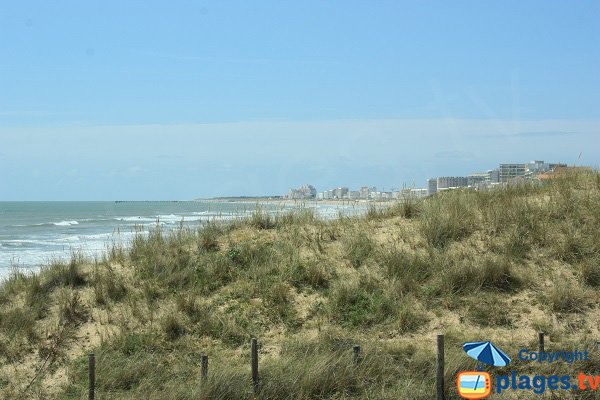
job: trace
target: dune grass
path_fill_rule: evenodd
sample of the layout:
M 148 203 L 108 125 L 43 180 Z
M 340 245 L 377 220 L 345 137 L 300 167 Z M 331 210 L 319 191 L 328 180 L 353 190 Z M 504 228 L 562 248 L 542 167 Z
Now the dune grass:
M 97 399 L 254 399 L 249 372 L 249 341 L 257 336 L 260 346 L 261 399 L 431 399 L 434 388 L 435 334 L 447 334 L 447 388 L 450 399 L 456 394 L 452 384 L 458 371 L 475 367 L 459 348 L 462 341 L 491 340 L 512 354 L 521 347 L 534 347 L 537 330 L 547 330 L 549 348 L 562 349 L 599 340 L 600 236 L 600 174 L 566 175 L 542 185 L 522 185 L 488 192 L 450 191 L 428 198 L 371 210 L 363 216 L 326 221 L 318 219 L 311 209 L 274 217 L 258 207 L 251 217 L 226 225 L 212 223 L 196 231 L 185 227 L 167 232 L 158 227 L 135 237 L 129 247 L 111 247 L 103 259 L 87 260 L 75 253 L 68 262 L 54 262 L 32 276 L 16 271 L 0 286 L 0 397 L 30 399 L 84 399 L 87 392 L 87 352 L 97 354 Z M 600 364 L 596 356 L 586 364 L 556 367 L 565 372 L 592 370 Z M 200 385 L 199 353 L 209 354 L 209 378 Z M 362 360 L 357 366 L 352 359 L 352 346 L 362 345 Z M 516 363 L 518 371 L 539 373 L 536 365 Z

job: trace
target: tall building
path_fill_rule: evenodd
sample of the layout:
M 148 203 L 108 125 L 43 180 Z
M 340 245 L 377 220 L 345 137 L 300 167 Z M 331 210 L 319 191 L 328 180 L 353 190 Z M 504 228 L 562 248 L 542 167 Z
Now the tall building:
M 466 187 L 468 186 L 468 181 L 467 177 L 437 177 L 437 191 L 451 188 Z
M 473 173 L 468 175 L 467 178 L 468 186 L 471 187 L 477 187 L 481 184 L 486 182 L 489 178 L 489 174 L 486 172 L 484 173 Z
M 348 194 L 348 198 L 351 199 L 356 200 L 361 198 L 361 194 L 360 191 L 349 191 Z
M 515 178 L 525 176 L 528 170 L 526 164 L 499 164 L 499 181 L 503 183 L 509 182 L 511 180 Z
M 307 184 L 305 185 L 303 185 L 300 189 L 305 195 L 305 197 L 310 198 L 315 198 L 317 193 L 317 191 L 315 187 L 311 185 Z
M 417 199 L 422 198 L 428 195 L 428 189 L 420 188 L 415 188 L 410 190 L 410 194 L 411 198 Z
M 492 169 L 494 170 L 489 170 L 487 171 L 488 175 L 488 181 L 491 183 L 497 183 L 500 181 L 499 178 L 499 170 L 497 169 Z
M 435 178 L 431 178 L 427 180 L 427 193 L 428 195 L 432 195 L 436 193 L 437 191 L 437 179 Z
M 536 160 L 535 161 L 531 161 L 527 166 L 530 173 L 537 174 L 542 173 L 548 171 L 549 168 L 547 163 L 544 163 L 544 161 L 540 161 Z
M 293 189 L 293 188 L 288 191 L 287 198 L 292 199 L 304 199 L 315 198 L 317 194 L 316 189 L 312 185 L 304 185 L 297 189 Z
M 348 187 L 339 187 L 335 189 L 334 190 L 334 198 L 341 199 L 346 198 L 349 190 Z
M 369 187 L 365 186 L 364 186 L 360 188 L 360 198 L 363 199 L 367 199 L 371 196 L 369 196 L 370 191 Z

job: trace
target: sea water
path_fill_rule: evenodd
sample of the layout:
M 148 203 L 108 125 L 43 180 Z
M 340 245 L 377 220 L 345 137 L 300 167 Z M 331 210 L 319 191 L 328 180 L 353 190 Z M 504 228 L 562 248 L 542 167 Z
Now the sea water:
M 56 260 L 68 260 L 73 252 L 79 252 L 88 257 L 99 256 L 114 244 L 127 246 L 135 234 L 141 234 L 158 225 L 165 231 L 182 227 L 198 227 L 211 221 L 225 221 L 237 219 L 250 215 L 256 210 L 257 204 L 250 202 L 203 201 L 178 201 L 176 202 L 0 202 L 0 280 L 6 277 L 13 268 L 35 271 L 41 266 Z M 272 203 L 266 202 L 259 204 L 263 211 L 272 214 L 291 211 L 299 207 L 314 208 L 316 214 L 325 219 L 336 218 L 339 214 L 350 215 L 360 213 L 365 207 L 311 202 L 299 204 Z

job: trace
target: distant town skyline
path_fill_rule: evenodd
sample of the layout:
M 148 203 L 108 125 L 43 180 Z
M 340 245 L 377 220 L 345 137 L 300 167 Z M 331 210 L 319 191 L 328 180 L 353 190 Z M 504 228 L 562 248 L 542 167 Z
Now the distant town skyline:
M 500 2 L 328 1 L 283 2 L 279 1 L 127 2 L 108 0 L 100 4 L 68 0 L 60 3 L 28 0 L 3 3 L 0 27 L 0 200 L 162 200 L 220 196 L 275 195 L 309 182 L 320 188 L 339 185 L 387 187 L 416 184 L 448 171 L 457 176 L 503 162 L 524 162 L 533 159 L 598 166 L 600 159 L 600 2 L 504 1 Z
M 477 190 L 489 190 L 525 180 L 538 180 L 551 179 L 568 170 L 590 170 L 594 168 L 587 166 L 579 166 L 575 167 L 562 163 L 550 162 L 538 159 L 527 162 L 505 162 L 484 171 L 473 171 L 463 176 L 447 175 L 428 178 L 425 186 L 403 184 L 398 187 L 382 188 L 366 185 L 356 188 L 348 187 L 343 185 L 323 190 L 319 190 L 310 184 L 305 184 L 297 188 L 290 188 L 284 198 L 298 200 L 314 199 L 319 200 L 395 200 L 409 198 L 422 198 L 446 190 L 464 188 L 469 188 Z
M 545 133 L 538 123 L 529 123 L 539 128 L 525 130 L 539 134 L 478 135 L 473 132 L 493 131 L 493 121 L 454 121 L 451 134 L 445 134 L 449 129 L 447 123 L 393 121 L 362 123 L 315 123 L 309 124 L 271 123 L 236 126 L 209 126 L 171 127 L 164 136 L 165 127 L 135 127 L 136 134 L 122 134 L 134 128 L 108 127 L 104 128 L 76 127 L 22 133 L 16 128 L 5 134 L 6 141 L 0 151 L 0 169 L 3 174 L 0 189 L 0 200 L 147 200 L 192 199 L 200 197 L 282 195 L 290 188 L 310 183 L 319 188 L 372 185 L 379 187 L 396 187 L 404 183 L 422 187 L 429 177 L 447 175 L 464 175 L 474 171 L 482 171 L 502 162 L 525 162 L 536 159 L 597 167 L 600 156 L 600 137 L 594 133 L 600 130 L 600 124 L 577 125 L 577 133 Z M 241 129 L 261 132 L 254 135 L 235 133 Z M 398 135 L 398 132 L 423 132 L 419 135 Z M 281 130 L 293 133 L 285 136 L 276 134 Z M 314 132 L 307 136 L 304 131 Z

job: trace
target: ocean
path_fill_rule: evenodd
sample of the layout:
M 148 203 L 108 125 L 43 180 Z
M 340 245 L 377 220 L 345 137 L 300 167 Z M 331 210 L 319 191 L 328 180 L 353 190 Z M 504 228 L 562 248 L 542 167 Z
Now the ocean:
M 256 209 L 256 204 L 251 202 L 193 201 L 163 202 L 0 202 L 0 279 L 5 278 L 13 268 L 35 271 L 41 266 L 55 260 L 68 260 L 73 252 L 80 252 L 89 257 L 99 256 L 115 242 L 127 246 L 136 233 L 145 232 L 159 224 L 164 231 L 178 228 L 182 225 L 188 227 L 198 227 L 212 220 L 221 221 L 231 220 L 249 215 Z M 366 207 L 309 202 L 302 205 L 263 202 L 260 207 L 265 211 L 272 214 L 289 211 L 299 207 L 311 207 L 321 217 L 325 219 L 336 218 L 339 214 L 350 215 L 359 213 Z

